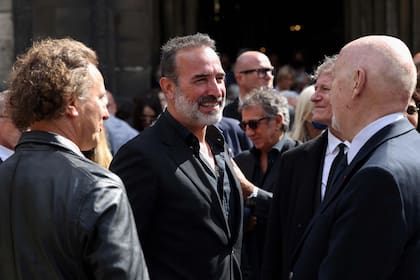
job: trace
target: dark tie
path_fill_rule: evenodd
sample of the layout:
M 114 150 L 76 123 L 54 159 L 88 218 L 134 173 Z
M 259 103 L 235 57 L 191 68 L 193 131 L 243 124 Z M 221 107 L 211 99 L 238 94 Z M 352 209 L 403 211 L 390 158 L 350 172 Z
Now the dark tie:
M 327 195 L 327 194 L 331 193 L 331 188 L 333 184 L 347 166 L 347 156 L 345 152 L 345 147 L 347 146 L 343 143 L 341 143 L 337 146 L 339 147 L 339 152 L 333 161 L 330 169 L 328 179 L 327 181 L 325 194 L 324 199 L 324 201 Z

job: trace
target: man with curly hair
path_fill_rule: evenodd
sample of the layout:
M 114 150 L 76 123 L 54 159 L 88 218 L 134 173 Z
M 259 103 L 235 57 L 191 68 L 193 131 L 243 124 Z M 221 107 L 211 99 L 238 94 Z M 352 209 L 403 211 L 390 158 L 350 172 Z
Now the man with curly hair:
M 29 130 L 23 133 L 16 147 L 16 152 L 0 166 L 0 211 L 1 215 L 0 238 L 0 279 L 149 279 L 138 237 L 131 209 L 122 182 L 116 175 L 86 159 L 81 152 L 94 148 L 98 143 L 104 120 L 108 118 L 106 92 L 103 79 L 97 67 L 98 62 L 95 52 L 79 42 L 69 39 L 47 39 L 35 43 L 27 52 L 18 58 L 11 73 L 9 102 L 11 119 L 20 130 Z

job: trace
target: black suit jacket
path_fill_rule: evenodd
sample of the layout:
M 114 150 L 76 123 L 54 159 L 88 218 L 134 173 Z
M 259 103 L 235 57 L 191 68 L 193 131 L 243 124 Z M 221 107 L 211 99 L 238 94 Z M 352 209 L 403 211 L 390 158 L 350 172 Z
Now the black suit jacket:
M 249 212 L 248 210 L 253 209 L 251 215 L 256 217 L 256 225 L 254 230 L 249 231 L 244 234 L 244 241 L 243 245 L 245 250 L 245 254 L 243 254 L 243 269 L 244 275 L 250 279 L 259 279 L 261 269 L 262 257 L 264 248 L 268 216 L 271 203 L 273 189 L 278 179 L 279 173 L 284 174 L 282 169 L 279 167 L 281 155 L 288 150 L 294 148 L 301 143 L 285 136 L 280 142 L 276 144 L 275 148 L 278 153 L 277 156 L 265 175 L 262 185 L 257 185 L 259 188 L 258 193 L 256 198 L 247 199 L 248 206 L 245 213 Z M 245 151 L 235 157 L 235 160 L 247 179 L 256 184 L 254 172 L 258 169 L 259 160 L 254 147 L 249 151 Z M 245 226 L 248 221 L 249 215 L 245 215 Z
M 231 187 L 233 206 L 230 210 L 231 218 L 229 222 L 224 215 L 221 202 L 214 187 L 209 182 L 191 148 L 180 135 L 169 120 L 169 116 L 163 113 L 154 126 L 145 130 L 138 136 L 122 147 L 116 155 L 110 168 L 121 177 L 126 187 L 137 225 L 141 243 L 144 247 L 144 253 L 151 279 L 161 280 L 170 279 L 241 279 L 239 265 L 242 234 L 242 194 L 238 180 L 234 177 L 234 183 Z M 220 136 L 217 141 L 223 141 L 221 134 L 214 126 L 209 126 L 206 131 L 216 130 Z M 230 161 L 226 161 L 227 172 L 233 174 L 233 168 Z M 225 144 L 225 154 L 227 149 Z
M 332 187 L 332 191 L 315 215 L 307 229 L 297 250 L 290 279 L 361 279 L 420 279 L 420 174 L 419 170 L 420 158 L 420 137 L 407 120 L 402 119 L 383 128 L 368 140 L 344 172 Z
M 284 153 L 280 160 L 277 184 L 275 185 L 268 224 L 265 249 L 262 268 L 262 275 L 261 279 L 267 280 L 276 279 L 287 279 L 291 267 L 291 263 L 294 251 L 297 245 L 312 217 L 319 203 L 320 197 L 320 190 L 324 157 L 328 141 L 328 133 L 326 131 L 320 136 Z
M 265 176 L 264 184 L 261 186 L 256 186 L 260 188 L 259 189 L 257 197 L 255 199 L 256 209 L 256 213 L 259 220 L 263 220 L 265 225 L 269 214 L 269 210 L 273 194 L 272 193 L 275 186 L 279 178 L 279 174 L 285 174 L 280 166 L 280 159 L 282 154 L 287 151 L 298 146 L 301 143 L 286 136 L 285 135 L 285 141 L 280 150 L 277 159 L 269 171 Z M 253 173 L 256 167 L 256 160 L 254 155 L 253 155 L 250 150 L 241 153 L 234 158 L 241 170 L 249 181 L 254 182 Z

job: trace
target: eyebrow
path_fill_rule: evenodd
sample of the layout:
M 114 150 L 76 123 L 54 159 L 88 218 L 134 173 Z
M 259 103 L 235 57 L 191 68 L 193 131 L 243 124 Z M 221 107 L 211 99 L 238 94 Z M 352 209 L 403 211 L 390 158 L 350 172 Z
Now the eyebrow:
M 193 76 L 192 79 L 196 79 L 207 78 L 213 74 L 197 74 Z M 225 74 L 226 73 L 221 72 L 217 73 L 216 72 L 215 76 L 223 76 L 224 78 Z

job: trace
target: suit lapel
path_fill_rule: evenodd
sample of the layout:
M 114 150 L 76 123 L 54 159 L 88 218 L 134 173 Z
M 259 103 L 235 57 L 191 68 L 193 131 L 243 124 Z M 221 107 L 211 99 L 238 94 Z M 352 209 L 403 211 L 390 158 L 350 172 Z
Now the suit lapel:
M 231 190 L 231 192 L 234 192 L 234 206 L 235 210 L 233 214 L 232 215 L 233 218 L 235 218 L 234 223 L 234 231 L 232 234 L 232 239 L 235 240 L 238 238 L 238 234 L 241 232 L 243 215 L 242 213 L 243 205 L 242 188 L 241 190 L 240 184 L 234 172 L 234 170 L 231 161 L 228 160 L 226 163 L 227 172 L 232 179 Z M 225 147 L 225 153 L 227 153 L 227 147 Z
M 331 204 L 342 191 L 351 178 L 362 166 L 368 159 L 370 154 L 375 150 L 383 143 L 402 134 L 406 133 L 414 129 L 405 118 L 389 125 L 381 129 L 368 140 L 359 151 L 348 167 L 343 172 L 340 178 L 338 178 L 333 186 L 332 192 L 324 202 L 322 203 L 320 208 L 315 213 L 314 217 L 312 218 L 296 248 L 293 258 L 292 267 L 296 260 L 305 240 L 312 228 L 316 217 L 324 213 Z
M 405 119 L 392 123 L 383 128 L 373 135 L 363 146 L 359 151 L 348 167 L 344 171 L 342 175 L 338 178 L 334 185 L 331 193 L 321 207 L 321 212 L 324 212 L 325 210 L 337 196 L 342 190 L 349 180 L 360 168 L 368 159 L 373 152 L 382 144 L 387 141 L 393 138 L 397 137 L 414 129 L 411 125 L 411 128 L 408 123 L 409 122 L 405 123 Z
M 179 136 L 175 130 L 168 122 L 165 118 L 160 118 L 158 123 L 154 124 L 163 127 L 161 127 L 163 143 L 168 147 L 168 153 L 178 167 L 192 183 L 207 202 L 214 208 L 216 215 L 227 234 L 230 239 L 231 235 L 227 219 L 225 217 L 221 200 L 217 192 L 208 179 L 199 161 L 193 154 L 190 147 L 188 147 L 183 139 Z M 230 173 L 233 170 L 231 164 L 228 163 Z M 226 148 L 224 153 L 227 153 Z M 237 187 L 238 183 L 234 185 Z

